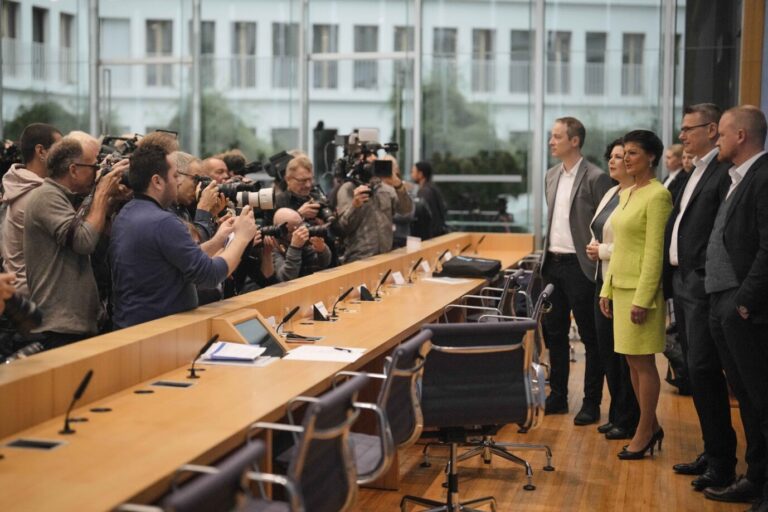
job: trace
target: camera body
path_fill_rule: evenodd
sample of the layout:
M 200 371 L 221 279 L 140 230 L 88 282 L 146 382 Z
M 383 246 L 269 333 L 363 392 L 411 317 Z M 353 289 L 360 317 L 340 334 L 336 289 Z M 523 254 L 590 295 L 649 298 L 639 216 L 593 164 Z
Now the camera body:
M 279 239 L 286 237 L 288 233 L 287 223 L 283 223 L 279 225 L 265 226 L 261 226 L 260 229 L 261 234 L 263 237 L 270 236 Z
M 255 210 L 273 210 L 275 202 L 274 188 L 262 188 L 258 182 L 235 182 L 220 184 L 218 187 L 219 192 L 235 204 L 236 208 L 241 208 L 247 205 L 252 207 Z M 200 184 L 203 188 L 208 186 L 213 181 L 211 177 L 196 175 L 194 177 L 195 182 Z
M 320 205 L 317 216 L 321 220 L 325 223 L 332 223 L 337 220 L 335 212 L 329 205 L 329 201 L 321 187 L 318 185 L 314 185 L 311 190 L 309 195 L 314 202 Z

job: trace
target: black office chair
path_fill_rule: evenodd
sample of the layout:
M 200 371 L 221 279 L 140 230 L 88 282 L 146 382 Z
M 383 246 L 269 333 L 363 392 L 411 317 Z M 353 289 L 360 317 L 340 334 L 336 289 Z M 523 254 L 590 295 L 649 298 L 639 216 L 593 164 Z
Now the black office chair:
M 423 423 L 418 386 L 424 364 L 425 346 L 432 336 L 431 331 L 423 331 L 394 349 L 391 356 L 387 357 L 382 374 L 366 374 L 370 377 L 383 380 L 378 396 L 375 410 L 379 418 L 378 435 L 350 432 L 350 440 L 353 446 L 358 476 L 358 484 L 363 485 L 375 481 L 388 471 L 394 457 L 396 449 L 410 446 L 418 439 L 422 431 Z M 360 373 L 344 371 L 336 375 L 340 378 L 354 376 Z M 366 404 L 355 403 L 359 407 L 364 409 Z
M 478 294 L 470 294 L 462 296 L 457 303 L 447 305 L 443 311 L 443 317 L 446 322 L 449 319 L 448 314 L 450 311 L 458 309 L 464 311 L 467 322 L 476 321 L 483 314 L 507 315 L 513 313 L 513 306 L 515 294 L 519 287 L 517 280 L 519 276 L 523 271 L 519 270 L 514 273 L 505 273 L 502 278 L 502 287 L 494 287 L 490 286 L 482 288 Z M 468 299 L 481 304 L 467 304 Z
M 252 439 L 255 434 L 264 429 L 291 432 L 294 436 L 294 446 L 290 451 L 290 461 L 286 476 L 252 472 L 245 475 L 250 481 L 278 484 L 286 488 L 289 503 L 282 503 L 268 500 L 264 497 L 250 497 L 243 510 L 254 512 L 338 512 L 350 510 L 355 502 L 358 490 L 356 469 L 349 440 L 349 431 L 361 412 L 355 405 L 358 393 L 370 381 L 366 374 L 361 374 L 350 379 L 319 397 L 296 397 L 287 404 L 290 424 L 258 422 L 251 425 L 247 438 Z M 308 404 L 301 426 L 294 424 L 293 413 L 298 406 L 304 403 Z
M 175 474 L 171 484 L 172 490 L 161 502 L 160 506 L 125 504 L 115 509 L 122 512 L 150 512 L 159 511 L 188 512 L 228 512 L 236 508 L 238 499 L 243 489 L 241 484 L 245 473 L 264 456 L 265 449 L 264 442 L 256 441 L 244 445 L 215 466 L 185 465 L 179 468 Z M 189 472 L 202 475 L 180 485 L 180 478 Z
M 422 406 L 425 427 L 437 428 L 435 434 L 441 442 L 450 445 L 450 457 L 446 468 L 448 493 L 445 503 L 414 496 L 405 496 L 401 502 L 401 510 L 405 511 L 408 503 L 429 507 L 431 511 L 475 510 L 471 506 L 490 504 L 493 511 L 497 508 L 493 496 L 460 502 L 457 468 L 459 446 L 465 445 L 470 437 L 494 435 L 504 425 L 515 423 L 530 428 L 536 427 L 541 416 L 539 409 L 544 406 L 536 396 L 541 396 L 533 383 L 529 349 L 525 334 L 536 328 L 537 324 L 534 320 L 516 320 L 497 323 L 432 324 L 424 328 L 433 331 L 432 348 L 426 359 L 422 382 Z M 503 450 L 503 456 L 525 467 L 528 480 L 525 489 L 533 489 L 531 467 L 527 462 Z

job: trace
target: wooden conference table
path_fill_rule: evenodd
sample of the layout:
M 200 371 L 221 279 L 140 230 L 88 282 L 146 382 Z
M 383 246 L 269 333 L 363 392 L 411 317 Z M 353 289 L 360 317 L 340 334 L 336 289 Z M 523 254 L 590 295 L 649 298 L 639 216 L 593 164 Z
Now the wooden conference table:
M 332 377 L 343 369 L 381 370 L 381 357 L 425 324 L 438 318 L 444 306 L 484 284 L 477 278 L 455 285 L 418 280 L 412 287 L 388 287 L 383 302 L 356 304 L 333 323 L 294 326 L 300 334 L 325 336 L 320 344 L 366 348 L 364 356 L 352 363 L 279 360 L 263 368 L 208 365 L 190 388 L 150 387 L 157 380 L 186 381 L 188 363 L 210 335 L 257 314 L 282 318 L 287 308 L 299 305 L 306 316 L 314 303 L 339 294 L 339 290 L 363 283 L 373 284 L 387 268 L 406 272 L 422 255 L 431 265 L 446 248 L 454 252 L 470 243 L 476 244 L 482 235 L 453 233 L 423 243 L 420 249 L 410 253 L 402 249 L 223 301 L 53 350 L 0 367 L 0 475 L 0 510 L 109 510 L 124 502 L 148 502 L 164 494 L 175 469 L 186 463 L 210 463 L 243 443 L 246 430 L 253 421 L 276 421 L 284 415 L 286 402 L 298 395 L 317 395 L 329 388 Z M 479 256 L 497 259 L 507 268 L 534 249 L 531 235 L 488 234 L 479 248 Z M 64 414 L 75 389 L 87 369 L 94 369 L 93 381 L 72 415 L 88 417 L 88 422 L 73 424 L 75 435 L 60 435 Z M 63 441 L 63 445 L 48 451 L 7 447 L 8 443 L 18 438 Z M 90 412 L 95 407 L 112 409 L 105 413 Z M 152 394 L 135 394 L 138 389 L 153 389 Z

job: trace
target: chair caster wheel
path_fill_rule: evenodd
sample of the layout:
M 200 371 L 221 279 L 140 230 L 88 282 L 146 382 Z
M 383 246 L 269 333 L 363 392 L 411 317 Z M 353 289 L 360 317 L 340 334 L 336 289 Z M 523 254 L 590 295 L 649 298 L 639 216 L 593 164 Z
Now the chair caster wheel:
M 524 490 L 528 491 L 532 491 L 536 489 L 536 486 L 532 484 L 527 484 L 523 486 Z
M 425 468 L 429 468 L 433 465 L 431 463 L 427 462 L 422 462 L 420 465 L 420 467 Z
M 555 468 L 553 466 L 549 465 L 543 467 L 543 470 L 549 472 L 555 471 Z

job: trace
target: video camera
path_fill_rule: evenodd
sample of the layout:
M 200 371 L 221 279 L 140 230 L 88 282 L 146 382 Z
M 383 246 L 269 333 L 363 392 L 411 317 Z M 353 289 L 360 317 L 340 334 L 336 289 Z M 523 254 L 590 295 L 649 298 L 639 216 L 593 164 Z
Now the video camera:
M 371 155 L 375 155 L 382 149 L 388 154 L 396 155 L 400 146 L 395 142 L 383 144 L 378 142 L 378 130 L 362 129 L 347 135 L 337 135 L 334 141 L 334 146 L 343 148 L 343 157 L 334 163 L 334 174 L 339 178 L 345 181 L 350 181 L 358 185 L 368 185 L 373 177 L 385 178 L 393 176 L 392 162 L 388 160 L 375 160 L 371 162 L 367 161 Z
M 281 182 L 284 181 L 285 173 L 288 163 L 295 157 L 283 150 L 269 157 L 266 163 L 255 161 L 246 164 L 238 174 L 243 175 L 261 172 L 264 172 L 271 177 Z
M 233 183 L 226 183 L 218 185 L 218 189 L 226 198 L 234 203 L 237 208 L 242 208 L 247 205 L 251 206 L 255 210 L 274 210 L 275 194 L 273 188 L 262 188 L 260 183 L 256 182 L 235 182 Z M 201 184 L 202 187 L 207 187 L 213 180 L 206 176 L 194 175 L 195 182 Z

